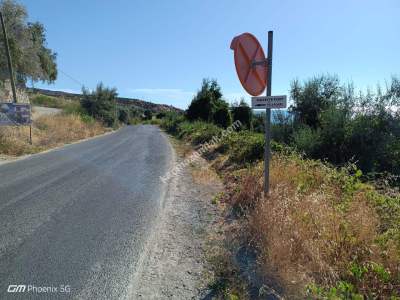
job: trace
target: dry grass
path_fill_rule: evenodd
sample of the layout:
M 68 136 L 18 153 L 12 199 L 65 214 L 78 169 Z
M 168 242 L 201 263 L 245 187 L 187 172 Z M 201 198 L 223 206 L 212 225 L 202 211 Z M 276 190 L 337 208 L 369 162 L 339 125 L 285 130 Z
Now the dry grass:
M 34 153 L 76 141 L 82 139 L 88 138 L 108 131 L 99 122 L 93 121 L 83 121 L 79 115 L 69 114 L 59 114 L 40 117 L 33 122 L 32 131 L 32 145 L 29 144 L 29 127 L 0 127 L 0 153 L 12 156 L 21 156 L 19 155 Z
M 194 165 L 191 170 L 192 175 L 194 182 L 200 184 L 204 185 L 217 186 L 221 187 L 220 180 L 220 179 L 214 170 L 210 168 L 206 161 L 202 158 L 201 161 Z
M 374 192 L 372 188 L 359 182 L 344 171 L 337 171 L 319 162 L 278 155 L 273 158 L 271 169 L 271 192 L 268 198 L 264 198 L 262 191 L 262 163 L 251 169 L 239 171 L 227 178 L 230 187 L 229 200 L 233 207 L 240 210 L 247 218 L 250 228 L 250 239 L 254 241 L 259 253 L 259 262 L 265 276 L 274 277 L 286 287 L 286 293 L 289 299 L 306 297 L 306 286 L 314 286 L 310 293 L 317 298 L 330 293 L 337 296 L 361 294 L 373 298 L 384 298 L 394 295 L 400 296 L 399 281 L 400 248 L 396 248 L 396 242 L 387 238 L 384 243 L 380 242 L 385 234 L 381 229 L 382 225 L 373 198 Z

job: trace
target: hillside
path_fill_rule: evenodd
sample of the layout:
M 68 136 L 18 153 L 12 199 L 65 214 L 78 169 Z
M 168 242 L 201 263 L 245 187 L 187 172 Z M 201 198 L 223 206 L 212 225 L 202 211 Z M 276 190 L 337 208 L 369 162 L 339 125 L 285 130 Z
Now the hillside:
M 155 113 L 165 111 L 169 111 L 182 112 L 184 111 L 171 105 L 163 104 L 158 104 L 138 99 L 129 98 L 123 97 L 117 97 L 117 101 L 119 105 L 129 106 L 133 106 L 142 110 L 150 110 Z M 33 88 L 27 88 L 28 93 L 39 94 L 59 98 L 64 98 L 73 100 L 77 100 L 81 98 L 82 94 L 71 93 L 60 91 L 56 91 L 43 89 Z

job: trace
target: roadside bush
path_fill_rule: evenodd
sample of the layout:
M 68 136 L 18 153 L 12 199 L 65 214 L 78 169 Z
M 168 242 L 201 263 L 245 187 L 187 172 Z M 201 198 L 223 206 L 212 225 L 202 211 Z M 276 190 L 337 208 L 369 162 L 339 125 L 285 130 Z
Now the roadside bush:
M 98 120 L 102 121 L 105 125 L 110 127 L 114 125 L 116 121 L 116 102 L 117 92 L 115 88 L 110 88 L 104 87 L 103 83 L 99 83 L 96 88 L 96 90 L 90 93 L 87 89 L 83 89 L 83 97 L 81 100 L 81 105 L 87 114 L 93 117 Z
M 252 122 L 252 127 L 254 132 L 263 133 L 265 132 L 265 114 L 260 113 L 256 113 L 253 115 Z
M 183 138 L 189 141 L 195 145 L 201 144 L 210 141 L 214 136 L 218 137 L 221 132 L 221 128 L 213 124 L 199 121 L 193 122 L 189 122 L 187 121 L 179 124 L 178 135 L 179 138 Z
M 139 118 L 140 114 L 141 116 L 141 111 L 135 107 L 134 108 L 133 106 L 129 108 L 129 117 L 132 118 Z
M 129 125 L 135 125 L 142 124 L 143 122 L 140 118 L 134 117 L 132 118 L 130 118 L 128 122 Z
M 347 139 L 351 121 L 349 111 L 340 108 L 332 107 L 321 113 L 320 120 L 321 118 L 321 126 L 319 130 L 319 144 L 314 146 L 314 156 L 318 158 L 324 158 L 334 164 L 340 165 L 352 159 L 351 151 L 348 147 L 348 143 Z
M 223 128 L 227 128 L 232 122 L 231 115 L 230 113 L 228 104 L 225 102 L 220 102 L 215 110 L 213 114 L 213 123 Z
M 159 112 L 156 114 L 156 118 L 159 119 L 164 119 L 162 118 L 166 117 L 166 113 L 164 111 L 160 111 L 162 112 Z
M 290 144 L 292 138 L 294 127 L 292 114 L 286 111 L 277 110 L 272 112 L 271 119 L 271 138 L 276 141 L 280 143 Z
M 194 121 L 194 120 L 211 121 L 213 120 L 213 114 L 218 103 L 221 99 L 222 95 L 221 89 L 216 80 L 203 79 L 201 88 L 193 99 L 186 112 L 187 119 Z
M 216 80 L 203 79 L 202 86 L 195 96 L 192 100 L 186 112 L 186 116 L 189 121 L 195 121 L 195 120 L 207 122 L 213 122 L 219 126 L 223 127 L 227 127 L 231 123 L 231 119 L 230 114 L 228 110 L 228 103 L 222 99 L 222 94 L 221 89 Z
M 92 117 L 86 114 L 75 114 L 79 116 L 82 121 L 83 122 L 87 124 L 92 124 L 96 122 L 96 120 Z
M 153 115 L 152 111 L 147 109 L 144 111 L 144 120 L 151 120 Z
M 63 112 L 67 114 L 78 114 L 84 116 L 88 116 L 87 112 L 84 110 L 78 101 L 72 101 L 68 103 L 63 107 Z
M 337 104 L 341 95 L 342 88 L 337 76 L 327 75 L 320 75 L 322 76 L 317 76 L 305 81 L 302 85 L 298 80 L 294 80 L 291 85 L 291 97 L 295 104 L 289 109 L 294 113 L 296 122 L 303 124 L 315 129 L 320 126 L 320 117 L 321 113 L 330 107 Z
M 231 108 L 232 113 L 232 117 L 234 121 L 239 120 L 243 125 L 240 130 L 246 129 L 251 130 L 252 128 L 252 122 L 253 114 L 251 109 L 245 101 L 244 99 L 241 99 L 239 103 L 234 103 Z
M 179 133 L 178 130 L 178 125 L 185 121 L 185 119 L 183 115 L 175 112 L 168 112 L 165 117 L 162 121 L 161 126 L 163 128 L 169 133 L 173 135 L 177 135 Z
M 265 142 L 263 134 L 255 133 L 246 130 L 244 131 L 234 132 L 224 138 L 219 149 L 222 152 L 227 151 L 230 161 L 234 163 L 241 164 L 251 163 L 263 158 L 264 152 L 264 142 Z
M 318 149 L 320 145 L 320 135 L 318 130 L 314 130 L 310 127 L 304 125 L 296 130 L 293 135 L 293 139 L 292 146 L 298 150 L 299 152 L 303 153 L 308 156 L 314 158 L 318 152 Z
M 118 109 L 118 120 L 123 123 L 126 124 L 128 123 L 130 117 L 129 114 L 129 110 L 125 108 L 124 109 L 123 107 Z
M 289 143 L 305 153 L 308 157 L 326 160 L 340 166 L 351 160 L 356 161 L 359 168 L 370 178 L 389 172 L 395 175 L 400 175 L 399 151 L 400 147 L 400 81 L 397 77 L 393 77 L 384 90 L 378 86 L 375 93 L 368 90 L 365 94 L 355 95 L 352 84 L 341 85 L 337 77 L 327 75 L 315 77 L 301 84 L 297 81 L 292 82 L 291 96 L 294 103 L 290 110 L 294 117 L 294 126 Z M 283 130 L 284 126 L 277 124 L 278 130 Z M 399 185 L 399 181 L 392 183 Z
M 41 106 L 45 107 L 58 108 L 63 108 L 64 105 L 66 101 L 62 99 L 60 99 L 53 97 L 48 96 L 39 94 L 35 95 L 30 97 L 30 103 L 33 105 Z

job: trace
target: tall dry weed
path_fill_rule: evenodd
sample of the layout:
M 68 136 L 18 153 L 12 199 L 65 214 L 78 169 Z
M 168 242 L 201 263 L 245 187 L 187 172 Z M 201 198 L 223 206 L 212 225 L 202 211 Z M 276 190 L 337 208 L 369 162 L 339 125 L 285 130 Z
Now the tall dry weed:
M 262 192 L 263 174 L 261 164 L 241 174 L 230 194 L 231 204 L 235 207 L 245 207 L 249 223 L 251 239 L 255 241 L 260 254 L 259 259 L 261 268 L 266 276 L 276 277 L 286 288 L 287 295 L 291 298 L 301 298 L 305 296 L 306 286 L 313 284 L 323 287 L 335 287 L 339 282 L 346 281 L 355 286 L 358 292 L 375 297 L 386 297 L 395 291 L 396 278 L 399 274 L 399 256 L 394 247 L 388 247 L 386 253 L 378 242 L 380 234 L 380 219 L 369 197 L 370 190 L 364 188 L 344 172 L 335 170 L 319 162 L 303 160 L 297 157 L 278 155 L 271 162 L 271 191 L 269 197 L 264 197 Z M 363 270 L 361 276 L 358 269 Z
M 99 122 L 93 121 L 84 121 L 79 115 L 71 114 L 59 114 L 53 115 L 43 116 L 34 121 L 32 125 L 32 146 L 29 142 L 29 127 L 0 127 L 0 153 L 5 155 L 16 156 L 33 153 L 76 141 L 82 139 L 88 138 L 105 132 L 106 130 Z

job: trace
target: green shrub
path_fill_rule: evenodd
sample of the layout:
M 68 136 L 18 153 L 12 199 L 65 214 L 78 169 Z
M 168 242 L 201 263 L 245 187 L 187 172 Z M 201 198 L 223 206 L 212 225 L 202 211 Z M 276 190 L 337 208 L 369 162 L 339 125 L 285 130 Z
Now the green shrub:
M 265 114 L 263 114 L 257 113 L 253 115 L 252 122 L 252 127 L 254 132 L 263 133 L 265 132 Z
M 319 135 L 319 131 L 315 130 L 305 125 L 295 131 L 293 135 L 293 141 L 292 146 L 298 150 L 298 151 L 303 153 L 310 157 L 314 157 L 317 151 L 320 144 Z
M 114 125 L 116 121 L 116 103 L 117 92 L 115 88 L 110 88 L 104 87 L 103 83 L 99 83 L 96 88 L 96 90 L 91 93 L 83 88 L 83 97 L 81 100 L 81 105 L 85 112 L 96 119 L 102 121 L 106 125 L 110 127 Z
M 166 113 L 166 115 L 162 122 L 160 126 L 164 129 L 169 133 L 173 135 L 177 135 L 178 133 L 178 128 L 179 124 L 183 122 L 185 119 L 183 115 L 175 112 L 168 112 L 170 113 Z
M 178 138 L 184 138 L 189 141 L 196 145 L 208 142 L 214 137 L 218 137 L 221 132 L 221 128 L 213 124 L 199 121 L 191 122 L 186 121 L 180 124 L 178 131 L 179 131 Z
M 203 79 L 202 86 L 193 99 L 186 112 L 187 118 L 192 121 L 196 120 L 209 121 L 213 121 L 213 112 L 214 112 L 218 102 L 221 101 L 222 94 L 221 89 L 219 85 L 216 80 Z
M 365 93 L 355 94 L 353 84 L 341 85 L 337 76 L 324 75 L 315 77 L 306 81 L 302 84 L 296 80 L 292 83 L 291 96 L 293 103 L 290 110 L 294 116 L 294 132 L 292 136 L 293 145 L 310 157 L 326 160 L 336 165 L 342 165 L 350 160 L 357 161 L 357 166 L 367 175 L 372 178 L 383 173 L 389 173 L 400 176 L 400 115 L 399 111 L 400 103 L 400 80 L 394 76 L 391 81 L 387 83 L 385 90 L 379 87 L 373 92 L 369 91 Z M 400 187 L 400 179 L 391 183 Z
M 246 129 L 250 130 L 251 129 L 253 114 L 251 109 L 245 101 L 243 98 L 239 103 L 234 103 L 231 108 L 232 113 L 232 117 L 234 121 L 239 120 L 242 124 L 243 125 L 241 129 Z
M 159 112 L 156 114 L 156 118 L 159 119 L 164 119 L 162 118 L 166 117 L 166 113 L 164 111 L 160 111 L 162 112 Z
M 123 123 L 126 124 L 128 123 L 129 119 L 130 115 L 129 117 L 129 110 L 127 108 L 121 107 L 118 110 L 118 120 Z
M 96 122 L 96 120 L 92 117 L 86 114 L 79 114 L 81 120 L 86 124 L 92 124 Z
M 227 151 L 230 161 L 240 164 L 249 163 L 254 162 L 262 158 L 264 153 L 264 134 L 256 133 L 248 131 L 241 131 L 239 132 L 233 132 L 225 138 L 223 140 L 219 149 L 221 151 Z
M 147 109 L 144 111 L 144 120 L 151 120 L 153 115 L 151 110 Z
M 232 122 L 231 115 L 230 113 L 228 104 L 225 102 L 220 102 L 215 110 L 213 114 L 213 122 L 217 125 L 223 128 L 227 128 Z
M 130 125 L 134 125 L 141 124 L 142 122 L 142 120 L 136 117 L 132 117 L 134 118 L 130 118 L 128 121 L 129 126 Z
M 213 122 L 219 126 L 223 127 L 227 127 L 231 122 L 231 118 L 230 113 L 228 107 L 228 103 L 222 99 L 222 94 L 221 89 L 219 85 L 216 80 L 203 79 L 202 86 L 198 92 L 193 99 L 186 112 L 186 116 L 188 120 L 193 121 L 198 120 L 206 122 Z
M 60 108 L 63 106 L 61 102 L 61 100 L 57 99 L 57 98 L 39 94 L 30 98 L 30 103 L 33 105 L 41 106 L 45 107 Z
M 72 114 L 87 115 L 86 111 L 82 108 L 79 102 L 75 101 L 72 101 L 68 103 L 63 107 L 63 112 L 67 114 Z

